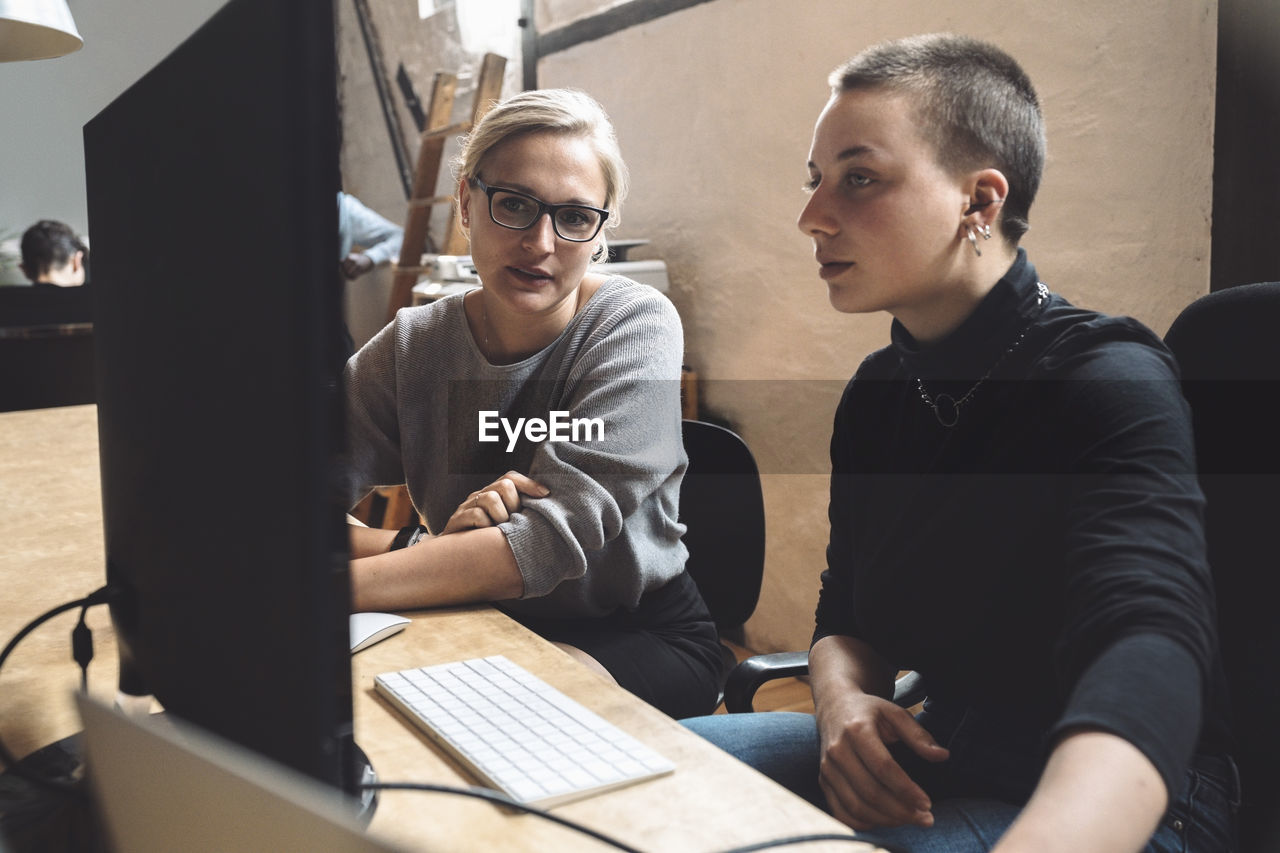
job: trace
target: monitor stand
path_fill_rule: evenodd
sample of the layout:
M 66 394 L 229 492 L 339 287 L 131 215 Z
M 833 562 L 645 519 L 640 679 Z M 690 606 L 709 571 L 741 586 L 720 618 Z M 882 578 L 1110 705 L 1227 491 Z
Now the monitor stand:
M 367 755 L 352 738 L 348 743 L 354 759 L 355 790 L 345 792 L 357 800 L 359 807 L 355 817 L 360 824 L 367 827 L 374 815 L 378 801 L 378 791 L 371 786 L 378 782 L 377 775 Z

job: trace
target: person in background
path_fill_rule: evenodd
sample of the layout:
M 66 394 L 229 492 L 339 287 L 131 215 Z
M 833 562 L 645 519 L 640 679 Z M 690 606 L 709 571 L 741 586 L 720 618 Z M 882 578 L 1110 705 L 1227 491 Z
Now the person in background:
M 686 565 L 677 500 L 687 461 L 681 440 L 680 375 L 684 345 L 680 318 L 667 298 L 651 287 L 589 269 L 606 254 L 604 225 L 617 222 L 628 179 L 612 126 L 598 103 L 575 90 L 551 89 L 521 93 L 493 107 L 468 135 L 456 164 L 459 215 L 482 288 L 398 311 L 396 318 L 348 361 L 346 375 L 351 506 L 373 487 L 404 483 L 430 533 L 414 525 L 398 532 L 352 526 L 352 593 L 356 610 L 391 610 L 489 601 L 586 665 L 674 717 L 711 712 L 716 705 L 720 664 L 716 629 Z M 560 436 L 547 427 L 560 417 Z
M 865 358 L 838 404 L 831 443 L 830 535 L 809 659 L 815 714 L 739 714 L 685 721 L 687 725 L 874 838 L 919 853 L 1138 853 L 1227 853 L 1234 849 L 1233 806 L 1239 796 L 1227 716 L 1190 421 L 1173 357 L 1156 335 L 1136 321 L 1075 307 L 1044 284 L 1020 243 L 1044 165 L 1045 138 L 1038 96 L 1019 64 L 994 45 L 943 33 L 873 46 L 831 74 L 832 97 L 817 120 L 808 162 L 809 197 L 797 224 L 810 239 L 833 308 L 844 313 L 890 312 L 891 344 Z M 916 717 L 891 702 L 895 673 L 903 668 L 921 674 L 929 697 Z
M 347 280 L 353 280 L 398 257 L 403 239 L 403 229 L 369 208 L 352 195 L 339 191 L 337 196 L 339 216 L 340 267 L 343 275 Z
M 87 277 L 88 250 L 85 244 L 67 224 L 53 220 L 40 220 L 27 229 L 21 239 L 21 257 L 20 268 L 29 280 L 36 286 L 70 287 L 83 285 Z
M 353 195 L 340 191 L 337 195 L 339 244 L 339 271 L 344 281 L 352 281 L 396 259 L 400 252 L 403 239 L 403 229 L 366 206 Z M 344 322 L 339 342 L 344 360 L 355 351 L 355 343 L 350 329 Z

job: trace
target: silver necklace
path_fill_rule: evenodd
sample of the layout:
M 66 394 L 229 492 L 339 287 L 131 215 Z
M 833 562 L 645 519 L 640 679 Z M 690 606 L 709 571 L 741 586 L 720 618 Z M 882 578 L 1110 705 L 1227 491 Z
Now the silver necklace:
M 992 373 L 1024 340 L 1033 318 L 1021 330 L 1014 341 L 1006 348 L 992 365 L 963 395 L 957 398 L 945 393 L 930 396 L 922 379 L 916 378 L 916 385 L 922 401 L 931 408 L 938 422 L 945 428 L 954 428 L 958 423 L 961 407 L 971 400 L 978 389 L 982 386 Z M 1042 282 L 1037 282 L 1037 306 L 1042 308 L 1049 296 L 1048 287 Z

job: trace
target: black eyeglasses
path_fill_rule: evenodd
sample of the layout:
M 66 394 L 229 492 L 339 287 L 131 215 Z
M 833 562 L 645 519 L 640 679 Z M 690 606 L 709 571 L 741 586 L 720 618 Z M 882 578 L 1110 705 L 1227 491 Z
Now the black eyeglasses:
M 500 187 L 489 186 L 477 177 L 470 182 L 488 196 L 490 217 L 498 225 L 515 230 L 525 230 L 533 226 L 545 212 L 549 214 L 555 233 L 563 239 L 573 242 L 588 242 L 595 238 L 609 215 L 608 210 L 577 204 L 549 204 L 527 194 Z

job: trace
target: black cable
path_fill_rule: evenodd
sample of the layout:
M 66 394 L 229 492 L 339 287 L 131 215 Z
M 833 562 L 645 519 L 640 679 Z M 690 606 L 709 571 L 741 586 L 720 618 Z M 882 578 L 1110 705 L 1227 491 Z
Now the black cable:
M 606 844 L 629 853 L 643 853 L 637 849 L 597 831 L 539 808 L 521 803 L 494 789 L 472 786 L 463 787 L 424 783 L 370 783 L 359 787 L 372 790 L 408 790 L 452 794 L 477 798 L 543 818 L 594 838 Z M 778 847 L 821 841 L 837 841 L 856 842 L 864 846 L 868 845 L 888 853 L 910 853 L 900 847 L 882 842 L 869 835 L 860 836 L 831 833 L 790 836 L 723 850 L 718 853 L 744 853 Z
M 81 668 L 82 691 L 87 685 L 87 668 L 93 654 L 91 631 L 83 620 L 88 607 L 107 602 L 115 592 L 114 588 L 105 585 L 84 598 L 57 606 L 32 620 L 12 638 L 0 654 L 0 671 L 12 652 L 21 641 L 39 626 L 64 612 L 81 607 L 80 619 L 72 633 L 73 657 Z M 61 793 L 84 795 L 83 789 L 78 783 L 46 778 L 31 772 L 16 759 L 0 738 L 0 760 L 8 771 L 36 785 Z
M 94 652 L 92 633 L 85 621 L 86 614 L 90 605 L 90 598 L 85 598 L 85 603 L 81 608 L 78 622 L 72 632 L 72 657 L 81 668 L 81 693 L 88 693 L 88 667 L 93 658 Z
M 592 837 L 614 848 L 632 853 L 644 853 L 639 850 L 590 828 L 561 817 L 539 808 L 521 803 L 496 790 L 474 786 L 466 787 L 439 785 L 427 783 L 372 783 L 360 787 L 377 790 L 411 790 L 459 795 L 481 799 L 539 817 Z
M 865 834 L 859 836 L 833 833 L 822 833 L 787 837 L 726 849 L 717 853 L 744 853 L 778 847 L 822 841 L 836 841 L 855 842 L 888 853 L 910 853 L 903 848 L 877 840 L 874 836 Z

